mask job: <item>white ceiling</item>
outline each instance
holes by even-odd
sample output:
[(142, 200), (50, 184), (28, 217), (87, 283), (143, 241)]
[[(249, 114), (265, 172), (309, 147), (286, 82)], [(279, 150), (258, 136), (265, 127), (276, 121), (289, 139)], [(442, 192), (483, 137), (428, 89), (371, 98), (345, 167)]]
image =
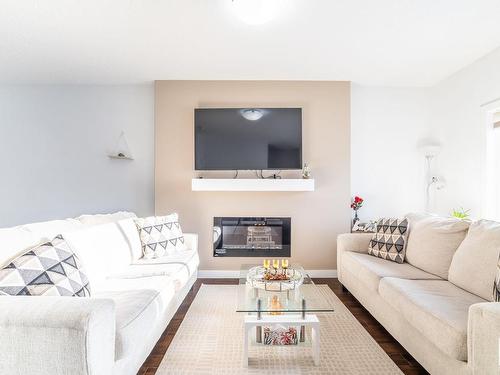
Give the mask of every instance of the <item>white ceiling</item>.
[(364, 84), (399, 86), (425, 86), (432, 85), (500, 46), (500, 0), (264, 0), (281, 1), (280, 10), (272, 21), (259, 25), (249, 25), (238, 18), (231, 0), (0, 0), (0, 83), (125, 83), (169, 79), (240, 79), (349, 80)]

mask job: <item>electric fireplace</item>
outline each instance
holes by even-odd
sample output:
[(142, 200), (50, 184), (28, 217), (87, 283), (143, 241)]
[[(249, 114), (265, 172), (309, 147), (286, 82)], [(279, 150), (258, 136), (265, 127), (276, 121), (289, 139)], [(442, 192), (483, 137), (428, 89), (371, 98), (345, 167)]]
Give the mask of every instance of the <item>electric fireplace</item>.
[(213, 236), (214, 256), (247, 257), (290, 257), (291, 253), (291, 219), (284, 217), (214, 217)]

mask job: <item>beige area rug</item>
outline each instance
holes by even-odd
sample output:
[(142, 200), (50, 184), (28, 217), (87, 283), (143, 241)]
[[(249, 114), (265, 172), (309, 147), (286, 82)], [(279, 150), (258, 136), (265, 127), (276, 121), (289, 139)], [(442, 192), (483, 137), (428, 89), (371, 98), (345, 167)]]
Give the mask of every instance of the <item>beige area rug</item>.
[(243, 367), (243, 313), (236, 313), (237, 293), (237, 286), (203, 285), (194, 300), (158, 369), (157, 375), (190, 375), (249, 374), (253, 375), (338, 374), (402, 374), (398, 368), (331, 290), (327, 285), (320, 286), (319, 291), (335, 305), (335, 312), (318, 314), (321, 326), (321, 355), (320, 366), (314, 366), (310, 346), (294, 347), (275, 347), (250, 345), (249, 355), (250, 359), (248, 368)]

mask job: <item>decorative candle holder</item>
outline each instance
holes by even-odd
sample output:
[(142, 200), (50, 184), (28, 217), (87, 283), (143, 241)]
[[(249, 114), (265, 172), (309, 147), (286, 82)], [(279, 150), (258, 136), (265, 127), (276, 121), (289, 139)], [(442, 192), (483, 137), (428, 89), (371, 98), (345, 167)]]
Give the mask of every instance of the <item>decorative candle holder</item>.
[(288, 259), (282, 259), (281, 262), (281, 266), (283, 270), (283, 272), (286, 276), (287, 275), (287, 271), (289, 264)]
[(275, 272), (276, 273), (279, 267), (279, 260), (277, 259), (273, 259), (272, 264), (272, 266)]
[(268, 259), (264, 259), (263, 264), (264, 270), (265, 268), (267, 272), (268, 271), (270, 267), (271, 263), (272, 262)]
[[(247, 284), (253, 288), (255, 288), (254, 291), (255, 298), (257, 298), (258, 293), (255, 289), (261, 289), (266, 291), (281, 292), (289, 292), (294, 290), (304, 282), (305, 274), (300, 270), (294, 268), (287, 263), (287, 259), (283, 264), (282, 260), (277, 260), (278, 264), (278, 268), (276, 271), (274, 269), (266, 268), (267, 262), (260, 266), (256, 266), (249, 269), (247, 276)], [(279, 268), (280, 263), (283, 267)], [(288, 298), (290, 298), (287, 293)]]

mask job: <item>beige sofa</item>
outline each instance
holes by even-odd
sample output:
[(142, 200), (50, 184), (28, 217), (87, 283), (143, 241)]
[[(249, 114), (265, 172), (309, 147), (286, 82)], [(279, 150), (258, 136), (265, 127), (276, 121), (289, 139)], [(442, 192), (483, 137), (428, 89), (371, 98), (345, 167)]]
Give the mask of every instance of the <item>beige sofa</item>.
[(500, 244), (500, 223), (480, 221), (471, 224), (458, 220), (419, 214), (408, 214), (410, 225), (405, 263), (401, 264), (375, 257), (367, 253), (371, 234), (343, 234), (338, 237), (337, 256), (338, 279), (378, 321), (415, 357), (418, 362), (432, 374), (499, 374), (500, 303), (493, 302), (492, 293)]

